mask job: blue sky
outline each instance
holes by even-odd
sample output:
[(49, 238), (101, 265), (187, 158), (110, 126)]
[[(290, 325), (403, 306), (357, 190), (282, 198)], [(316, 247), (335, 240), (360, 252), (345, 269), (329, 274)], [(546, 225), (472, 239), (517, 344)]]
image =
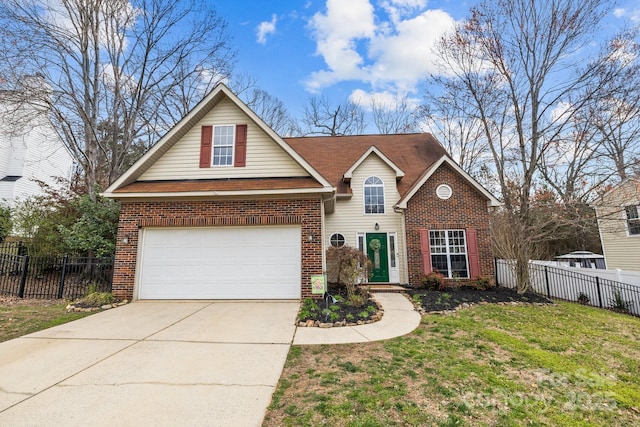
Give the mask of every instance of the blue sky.
[[(419, 85), (434, 67), (429, 45), (458, 21), (465, 18), (473, 2), (413, 0), (301, 0), (295, 1), (235, 0), (212, 0), (218, 12), (228, 23), (238, 54), (235, 71), (252, 75), (257, 80), (260, 87), (282, 100), (292, 115), (299, 116), (303, 105), (314, 94), (327, 96), (332, 102), (338, 103), (350, 98), (366, 106), (371, 95), (384, 102), (394, 97), (407, 95), (416, 101), (420, 100)], [(640, 23), (640, 0), (622, 0), (605, 23), (602, 31), (613, 33), (627, 22)]]

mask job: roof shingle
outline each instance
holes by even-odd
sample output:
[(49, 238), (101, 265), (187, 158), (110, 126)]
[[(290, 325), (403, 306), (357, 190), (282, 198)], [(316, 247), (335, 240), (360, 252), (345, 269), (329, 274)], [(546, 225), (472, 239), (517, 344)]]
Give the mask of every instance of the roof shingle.
[(447, 153), (439, 142), (429, 133), (411, 134), (377, 135), (342, 136), (330, 137), (325, 136), (315, 137), (283, 138), (287, 143), (295, 150), (327, 180), (337, 188), (337, 193), (342, 194), (350, 192), (349, 187), (343, 180), (343, 174), (373, 145), (396, 165), (404, 171), (405, 175), (398, 183), (398, 191), (403, 198), (425, 171), (434, 163)]

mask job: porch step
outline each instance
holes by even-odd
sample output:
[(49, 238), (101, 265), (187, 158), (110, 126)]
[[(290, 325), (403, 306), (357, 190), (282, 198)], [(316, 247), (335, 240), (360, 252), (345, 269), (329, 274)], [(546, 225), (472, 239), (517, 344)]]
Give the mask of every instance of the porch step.
[(404, 292), (407, 290), (404, 287), (396, 284), (386, 284), (377, 283), (373, 284), (369, 284), (363, 285), (360, 286), (372, 292), (379, 292), (384, 293), (382, 292), (397, 293)]

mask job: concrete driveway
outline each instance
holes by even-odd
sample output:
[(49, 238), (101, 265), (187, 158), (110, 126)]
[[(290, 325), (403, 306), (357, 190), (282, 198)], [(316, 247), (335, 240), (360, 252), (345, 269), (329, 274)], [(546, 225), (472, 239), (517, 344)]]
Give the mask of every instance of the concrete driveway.
[(255, 302), (137, 302), (0, 344), (0, 426), (40, 426), (44, 425), (141, 426), (147, 425), (248, 426), (260, 425), (280, 375), (295, 332), (294, 320), (300, 303), (294, 301)]

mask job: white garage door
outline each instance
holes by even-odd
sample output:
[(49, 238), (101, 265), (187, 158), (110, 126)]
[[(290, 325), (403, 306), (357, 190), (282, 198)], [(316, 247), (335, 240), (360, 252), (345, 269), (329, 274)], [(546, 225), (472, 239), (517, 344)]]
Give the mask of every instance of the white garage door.
[(301, 267), (301, 227), (257, 227), (182, 228), (151, 228), (142, 230), (142, 242), (139, 261), (138, 299), (300, 299)]

